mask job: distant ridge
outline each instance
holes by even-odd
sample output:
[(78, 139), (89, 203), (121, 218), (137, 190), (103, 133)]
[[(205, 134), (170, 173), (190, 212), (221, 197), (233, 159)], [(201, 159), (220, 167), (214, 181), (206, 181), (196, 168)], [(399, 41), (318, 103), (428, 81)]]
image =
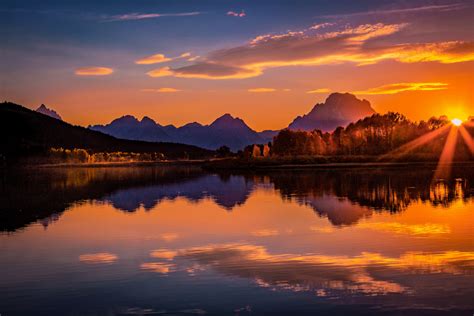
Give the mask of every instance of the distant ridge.
[[(242, 150), (246, 145), (268, 143), (278, 134), (279, 130), (268, 130), (257, 132), (249, 127), (242, 119), (227, 113), (215, 119), (209, 126), (194, 122), (178, 127), (171, 125), (162, 126), (146, 116), (140, 120), (130, 115), (126, 115), (114, 120), (108, 124), (88, 126), (90, 129), (124, 139), (151, 141), (162, 141), (188, 144), (214, 150), (222, 146), (228, 146), (232, 151)], [(367, 100), (359, 100), (354, 95), (347, 93), (333, 93), (326, 99), (325, 103), (316, 104), (308, 114), (295, 118), (288, 128), (294, 130), (303, 130), (310, 131), (317, 129), (324, 131), (330, 131), (376, 113)]]
[(36, 112), (46, 115), (51, 117), (62, 121), (62, 119), (60, 115), (54, 110), (49, 108), (43, 104), (41, 104), (36, 110)]
[(259, 133), (250, 128), (243, 120), (228, 113), (216, 118), (210, 125), (205, 125), (195, 122), (189, 123), (180, 127), (176, 127), (172, 125), (163, 126), (148, 117), (144, 117), (141, 121), (134, 117), (129, 115), (124, 116), (114, 120), (110, 123), (105, 125), (97, 125), (89, 126), (90, 129), (102, 132), (120, 138), (137, 140), (156, 141), (166, 141), (193, 145), (213, 150), (223, 146), (228, 146), (231, 150), (236, 151), (242, 149), (249, 144), (260, 143), (265, 143), (271, 141), (274, 134), (268, 133)]
[(311, 131), (317, 129), (321, 130), (325, 132), (333, 130), (340, 126), (344, 127), (350, 123), (371, 115), (375, 114), (376, 112), (371, 106), (369, 101), (357, 99), (356, 96), (349, 93), (331, 93), (324, 103), (316, 104), (309, 113), (294, 119), (292, 123), (289, 124), (288, 128), (292, 130), (300, 130)]

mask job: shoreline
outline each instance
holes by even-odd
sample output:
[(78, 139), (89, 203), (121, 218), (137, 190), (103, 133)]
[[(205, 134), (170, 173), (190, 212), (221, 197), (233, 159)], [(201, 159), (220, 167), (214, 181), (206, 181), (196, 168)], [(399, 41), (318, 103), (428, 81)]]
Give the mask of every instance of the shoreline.
[[(70, 163), (48, 164), (40, 164), (36, 165), (32, 164), (8, 166), (0, 167), (0, 170), (17, 169), (38, 169), (61, 168), (113, 168), (136, 167), (157, 167), (161, 166), (166, 167), (170, 166), (181, 167), (190, 166), (199, 167), (207, 171), (240, 170), (276, 170), (319, 169), (341, 169), (380, 168), (403, 167), (417, 166), (424, 167), (436, 167), (439, 161), (399, 161), (391, 162), (383, 161), (323, 162), (297, 162), (253, 159), (221, 158), (223, 159), (203, 160), (180, 160), (128, 162), (96, 163)], [(467, 161), (453, 161), (449, 165), (460, 166), (474, 167), (474, 160)]]

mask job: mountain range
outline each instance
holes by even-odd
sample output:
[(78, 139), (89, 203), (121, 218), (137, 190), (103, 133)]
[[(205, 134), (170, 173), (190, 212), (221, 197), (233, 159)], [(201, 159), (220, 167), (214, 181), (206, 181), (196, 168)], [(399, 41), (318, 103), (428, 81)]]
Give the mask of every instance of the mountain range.
[(205, 158), (212, 157), (215, 152), (190, 145), (161, 142), (151, 142), (121, 139), (82, 127), (72, 125), (55, 118), (10, 102), (0, 103), (0, 133), (1, 137), (0, 156), (0, 164), (4, 160), (14, 162), (21, 157), (26, 157), (46, 152), (49, 148), (60, 148), (71, 149), (78, 148), (90, 150), (94, 152), (109, 152), (162, 153), (169, 159), (184, 158)]
[[(146, 116), (140, 120), (130, 115), (120, 117), (105, 125), (93, 125), (88, 127), (90, 129), (114, 136), (118, 138), (156, 142), (172, 142), (193, 145), (208, 149), (215, 149), (225, 145), (234, 151), (242, 149), (247, 145), (258, 143), (268, 143), (280, 131), (276, 130), (269, 130), (258, 132), (252, 129), (241, 119), (228, 114), (224, 114), (209, 125), (205, 125), (195, 122), (179, 127), (172, 125), (160, 125), (152, 119)], [(296, 117), (289, 125), (288, 129), (311, 131), (317, 129), (324, 131), (331, 131), (340, 126), (345, 126), (353, 122), (375, 113), (368, 100), (359, 100), (354, 95), (347, 93), (334, 93), (328, 96), (324, 103), (316, 104), (308, 114)]]
[(270, 141), (277, 132), (270, 132), (259, 133), (251, 129), (242, 119), (234, 117), (229, 114), (224, 114), (209, 125), (203, 125), (197, 122), (189, 123), (181, 127), (177, 127), (170, 125), (163, 126), (146, 116), (139, 120), (133, 116), (127, 115), (117, 119), (106, 125), (99, 125), (89, 126), (90, 129), (114, 136), (118, 138), (137, 140), (154, 141), (162, 141), (189, 144), (209, 149), (215, 149), (225, 145), (234, 151), (241, 149), (247, 145), (257, 143), (265, 143)]

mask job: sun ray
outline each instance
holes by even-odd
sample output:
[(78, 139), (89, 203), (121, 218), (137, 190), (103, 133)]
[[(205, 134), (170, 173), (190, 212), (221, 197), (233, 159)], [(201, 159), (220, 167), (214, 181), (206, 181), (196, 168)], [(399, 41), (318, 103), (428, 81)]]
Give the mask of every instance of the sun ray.
[(434, 180), (449, 179), (451, 172), (452, 163), (456, 147), (457, 139), (459, 128), (452, 124), (442, 152), (440, 156), (436, 170), (434, 176)]
[(379, 158), (381, 160), (389, 158), (389, 159), (393, 159), (398, 158), (421, 146), (425, 144), (446, 132), (447, 132), (451, 125), (446, 125), (442, 127), (421, 136), (412, 141), (409, 142), (390, 152), (384, 155)]
[(466, 121), (468, 122), (464, 122), (463, 125), (470, 127), (474, 127), (474, 122), (472, 121)]
[(468, 147), (471, 153), (471, 155), (474, 155), (474, 140), (464, 126), (460, 126), (459, 129), (459, 131), (465, 143)]

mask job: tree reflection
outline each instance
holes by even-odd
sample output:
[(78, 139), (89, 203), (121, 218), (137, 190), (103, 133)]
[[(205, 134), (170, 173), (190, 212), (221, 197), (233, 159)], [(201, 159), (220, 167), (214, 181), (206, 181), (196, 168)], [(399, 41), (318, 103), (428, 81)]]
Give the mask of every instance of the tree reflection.
[(77, 168), (7, 171), (2, 174), (0, 179), (0, 230), (5, 231), (15, 231), (37, 221), (46, 226), (55, 221), (74, 203), (83, 203), (89, 201), (98, 201), (110, 204), (120, 211), (134, 212), (141, 207), (148, 211), (152, 210), (162, 201), (184, 198), (192, 202), (198, 202), (204, 199), (210, 199), (227, 211), (245, 203), (254, 190), (265, 189), (271, 190), (285, 200), (311, 207), (320, 216), (326, 217), (334, 226), (351, 225), (375, 212), (386, 212), (395, 213), (403, 211), (413, 202), (429, 203), (435, 206), (448, 207), (453, 201), (471, 199), (474, 193), (473, 185), (474, 171), (469, 167), (458, 166), (453, 168), (453, 180), (432, 182), (434, 168), (417, 166), (399, 168), (314, 170), (269, 171), (237, 174), (233, 173), (209, 174), (195, 167)]

